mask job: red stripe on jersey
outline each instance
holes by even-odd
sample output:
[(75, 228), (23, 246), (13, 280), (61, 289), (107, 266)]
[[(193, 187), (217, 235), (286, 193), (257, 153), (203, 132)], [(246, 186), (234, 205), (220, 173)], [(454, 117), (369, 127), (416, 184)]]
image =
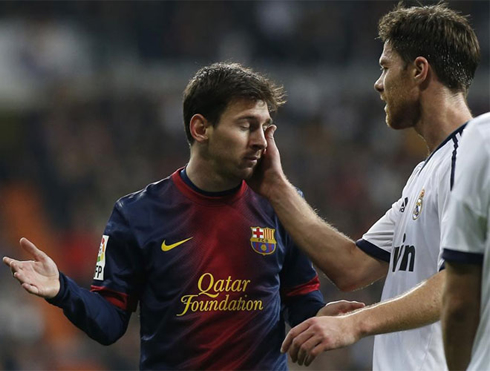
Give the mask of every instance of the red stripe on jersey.
[(90, 291), (99, 293), (102, 297), (110, 303), (119, 308), (126, 311), (130, 311), (135, 312), (137, 307), (137, 300), (129, 296), (129, 295), (112, 290), (105, 287), (97, 286), (92, 285)]
[(320, 286), (320, 283), (318, 275), (314, 277), (309, 281), (303, 284), (294, 287), (284, 291), (283, 294), (285, 298), (288, 298), (300, 295), (304, 295), (311, 292), (318, 290), (319, 290)]

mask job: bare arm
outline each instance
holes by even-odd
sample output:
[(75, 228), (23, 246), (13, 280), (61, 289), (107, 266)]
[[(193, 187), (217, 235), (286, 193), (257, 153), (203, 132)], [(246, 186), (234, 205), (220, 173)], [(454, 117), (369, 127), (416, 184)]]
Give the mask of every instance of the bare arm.
[(248, 182), (251, 187), (270, 201), (276, 213), (284, 226), (296, 243), (310, 258), (341, 290), (348, 291), (365, 286), (387, 275), (388, 264), (370, 256), (355, 246), (355, 242), (321, 219), (289, 182), (283, 172), (280, 161), (280, 156), (273, 137), (274, 125), (265, 132), (268, 144), (260, 165), (256, 170), (253, 177)]
[(440, 320), (440, 311), (442, 304), (442, 295), (445, 279), (445, 272), (442, 271), (403, 295), (396, 298), (361, 309), (350, 314), (334, 317), (317, 317), (308, 319), (291, 330), (284, 341), (281, 349), (282, 353), (289, 351), (292, 361), (307, 365), (323, 351), (335, 349), (350, 345), (367, 336), (398, 331), (408, 330), (424, 326)]
[(316, 316), (334, 316), (348, 313), (361, 308), (365, 307), (365, 303), (354, 301), (341, 300), (328, 303), (317, 312)]
[(442, 324), (444, 345), (447, 363), (449, 369), (461, 370), (467, 368), (470, 361), (472, 348), (474, 341), (480, 318), (481, 277), (482, 273), (482, 269), (481, 265), (471, 264), (463, 264), (446, 262), (447, 280), (443, 295), (442, 316), (441, 320)]

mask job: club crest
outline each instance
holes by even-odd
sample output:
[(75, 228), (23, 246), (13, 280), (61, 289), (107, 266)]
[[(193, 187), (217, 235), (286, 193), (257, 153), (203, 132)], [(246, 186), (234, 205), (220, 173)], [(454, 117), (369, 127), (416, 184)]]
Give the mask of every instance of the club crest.
[(423, 205), (423, 200), (425, 193), (425, 189), (422, 189), (421, 193), (419, 195), (415, 204), (415, 205), (412, 216), (413, 220), (417, 220), (420, 215), (422, 211)]
[(276, 241), (274, 237), (275, 229), (267, 228), (255, 227), (251, 227), (252, 235), (250, 241), (251, 241), (251, 245), (254, 251), (265, 256), (265, 255), (269, 255), (275, 252), (276, 248)]

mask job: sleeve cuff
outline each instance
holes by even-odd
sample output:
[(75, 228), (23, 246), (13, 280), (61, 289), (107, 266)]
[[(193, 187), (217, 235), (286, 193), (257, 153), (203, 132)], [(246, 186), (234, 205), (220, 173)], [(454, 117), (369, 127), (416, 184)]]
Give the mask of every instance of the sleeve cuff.
[(378, 259), (389, 263), (390, 261), (390, 253), (365, 240), (361, 239), (357, 241), (356, 240), (356, 244), (358, 248), (359, 248), (366, 253), (371, 256)]
[(55, 297), (49, 299), (45, 299), (47, 302), (51, 304), (56, 306), (60, 306), (61, 303), (66, 295), (67, 287), (67, 278), (60, 270), (59, 275), (60, 285), (60, 289), (58, 293)]
[(483, 254), (467, 252), (458, 251), (445, 248), (444, 247), (442, 257), (445, 261), (465, 264), (469, 264), (482, 265), (483, 263)]

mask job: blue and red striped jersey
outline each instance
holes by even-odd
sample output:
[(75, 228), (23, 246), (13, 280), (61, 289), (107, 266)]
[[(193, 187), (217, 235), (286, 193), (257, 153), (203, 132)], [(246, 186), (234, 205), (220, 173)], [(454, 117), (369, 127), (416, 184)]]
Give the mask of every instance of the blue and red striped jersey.
[[(294, 325), (315, 314), (324, 305), (319, 288), (318, 276), (311, 263), (298, 249), (283, 228), (268, 201), (254, 192), (243, 181), (239, 188), (229, 192), (211, 195), (197, 190), (185, 181), (179, 169), (169, 177), (148, 186), (142, 191), (124, 197), (117, 202), (105, 230), (98, 256), (91, 293), (82, 294), (102, 297), (112, 305), (104, 304), (103, 308), (114, 308), (123, 320), (123, 329), (117, 328), (118, 337), (124, 332), (128, 317), (124, 316), (139, 306), (141, 329), (141, 351), (140, 368), (148, 369), (287, 369), (286, 355), (280, 354), (280, 346), (285, 336), (285, 319)], [(100, 329), (92, 330), (94, 319), (89, 324), (77, 317), (73, 322), (86, 331), (89, 326), (90, 336), (99, 341), (100, 333), (113, 331), (110, 324), (102, 323)], [(56, 305), (63, 307), (68, 317), (73, 309), (73, 299), (65, 293), (60, 293), (65, 299), (55, 298)], [(101, 300), (81, 300), (82, 305), (100, 305)], [(64, 277), (63, 291), (71, 290), (73, 283)], [(76, 311), (76, 316), (87, 316), (88, 311)], [(112, 317), (106, 317), (103, 321), (110, 322)]]

